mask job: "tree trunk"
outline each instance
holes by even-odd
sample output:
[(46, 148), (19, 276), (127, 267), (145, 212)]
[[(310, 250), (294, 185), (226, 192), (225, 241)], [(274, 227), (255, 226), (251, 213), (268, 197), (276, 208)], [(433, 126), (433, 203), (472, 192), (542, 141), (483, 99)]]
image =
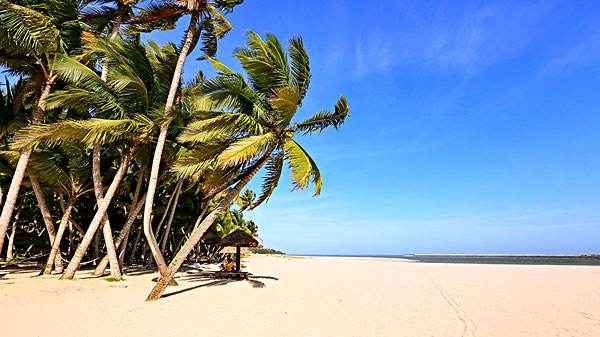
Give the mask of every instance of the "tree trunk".
[(52, 244), (52, 247), (43, 272), (44, 275), (50, 275), (52, 271), (52, 267), (53, 263), (56, 259), (60, 259), (60, 244), (64, 233), (68, 223), (71, 215), (72, 209), (75, 203), (75, 199), (72, 197), (70, 197), (66, 208), (61, 219), (58, 230)]
[(178, 182), (172, 192), (169, 198), (166, 206), (159, 223), (158, 224), (156, 228), (156, 230), (155, 237), (159, 237), (162, 231), (163, 225), (165, 222), (169, 213), (170, 208), (171, 210), (171, 206), (177, 192), (179, 186), (179, 182)]
[[(5, 236), (16, 202), (22, 181), (24, 177), (28, 162), (32, 152), (31, 150), (24, 150), (21, 154), (13, 175), (0, 218), (0, 251), (2, 251)], [(46, 105), (46, 100), (50, 92), (55, 77), (50, 77), (44, 84), (41, 90), (36, 106), (32, 115), (32, 125), (40, 123), (44, 117)]]
[(137, 248), (139, 244), (143, 230), (142, 226), (141, 225), (138, 229), (135, 240), (134, 240), (131, 251), (129, 257), (128, 261), (128, 265), (132, 265), (133, 264), (135, 259), (135, 255), (137, 251)]
[[(109, 218), (105, 215), (103, 222), (102, 231), (107, 250), (107, 255), (110, 262), (111, 278), (118, 280), (122, 279), (121, 267), (120, 266), (112, 234)], [(95, 144), (93, 151), (93, 177), (94, 191), (98, 206), (101, 204), (103, 197), (103, 192), (102, 179), (100, 167), (101, 159), (101, 144)], [(106, 82), (108, 78), (109, 66), (107, 62), (103, 62), (101, 74), (101, 80)], [(118, 35), (120, 28), (120, 23), (118, 19), (114, 23), (111, 33), (110, 38), (112, 40)], [(95, 239), (95, 247), (96, 255), (99, 255), (99, 234), (96, 234)]]
[(103, 199), (80, 244), (76, 250), (61, 279), (66, 280), (73, 279), (78, 268), (90, 244), (93, 239), (94, 235), (101, 223), (122, 179), (126, 172), (128, 166), (129, 160), (132, 156), (135, 150), (135, 146), (132, 146), (126, 155), (124, 155), (120, 165)]
[[(168, 126), (161, 126), (153, 158), (150, 177), (149, 181), (148, 194), (144, 211), (143, 227), (145, 236), (151, 251), (157, 264), (158, 269), (161, 275), (165, 275), (169, 270), (160, 251), (160, 248), (152, 231), (151, 218), (153, 207), (154, 196), (157, 186), (157, 181), (159, 172), (162, 153), (166, 141)], [(183, 45), (180, 52), (174, 72), (167, 100), (165, 104), (164, 116), (170, 115), (173, 106), (181, 78), (184, 63), (189, 52), (196, 32), (196, 24), (199, 14), (197, 11), (193, 11), (190, 20), (190, 22)]]
[(9, 238), (7, 250), (6, 261), (9, 262), (13, 260), (14, 241), (16, 233), (16, 230), (20, 214), (20, 209), (16, 214), (12, 225), (11, 232)]
[(230, 189), (223, 199), (213, 211), (208, 214), (192, 232), (189, 238), (178, 252), (171, 262), (168, 269), (168, 274), (162, 275), (148, 296), (146, 300), (151, 301), (159, 299), (166, 288), (173, 279), (173, 277), (180, 267), (184, 262), (189, 254), (209, 228), (222, 212), (227, 209), (243, 189), (258, 172), (266, 162), (273, 149), (271, 147), (265, 156), (242, 180), (238, 182), (234, 188)]
[[(112, 234), (112, 231), (109, 220), (106, 214), (103, 219), (104, 223), (103, 228), (103, 234), (106, 245), (108, 258), (110, 262), (110, 267), (111, 277), (116, 280), (121, 280), (122, 276), (121, 269), (119, 265), (118, 258)], [(95, 195), (98, 206), (102, 203), (103, 195), (102, 177), (100, 168), (101, 162), (101, 145), (99, 144), (94, 145), (92, 160), (93, 182)]]
[(180, 180), (176, 186), (175, 196), (174, 199), (173, 203), (171, 207), (169, 218), (166, 225), (165, 229), (163, 232), (160, 249), (164, 257), (165, 254), (165, 248), (168, 237), (170, 233), (171, 226), (177, 206), (178, 200), (181, 193), (181, 190), (184, 180)]
[[(121, 231), (115, 242), (116, 248), (120, 248), (119, 259), (121, 259), (121, 255), (124, 254), (125, 249), (123, 249), (124, 247), (125, 240), (129, 234), (131, 227), (138, 215), (144, 205), (146, 196), (144, 195), (134, 207), (131, 211), (124, 226)], [(92, 275), (98, 276), (103, 275), (109, 261), (108, 255), (106, 255), (97, 266)]]
[[(33, 176), (29, 176), (30, 181), (38, 203), (42, 217), (46, 227), (47, 232), (49, 236), (50, 241), (50, 246), (52, 247), (56, 234), (56, 230), (49, 210), (46, 203), (41, 186), (37, 178)], [(57, 270), (62, 270), (63, 266), (62, 261), (59, 254), (54, 263)]]

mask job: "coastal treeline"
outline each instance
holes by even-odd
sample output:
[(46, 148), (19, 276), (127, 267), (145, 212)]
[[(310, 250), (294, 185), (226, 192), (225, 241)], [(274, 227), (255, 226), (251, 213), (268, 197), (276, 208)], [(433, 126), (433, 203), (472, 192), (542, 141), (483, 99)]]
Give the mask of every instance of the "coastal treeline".
[[(350, 111), (343, 95), (330, 110), (320, 111), (302, 122), (293, 119), (308, 91), (311, 76), (309, 59), (301, 38), (294, 37), (283, 43), (276, 37), (248, 32), (246, 43), (234, 51), (233, 60), (240, 63), (244, 73), (237, 73), (226, 65), (230, 60), (215, 59), (219, 41), (233, 28), (227, 18), (243, 0), (172, 0), (150, 1), (120, 0), (24, 0), (0, 2), (0, 62), (6, 73), (0, 96), (0, 254), (9, 260), (17, 257), (41, 260), (41, 274), (59, 273), (62, 280), (70, 280), (82, 265), (94, 265), (93, 275), (102, 276), (108, 271), (113, 280), (122, 279), (122, 267), (128, 264), (154, 265), (161, 276), (147, 299), (158, 300), (168, 284), (176, 284), (172, 277), (188, 258), (211, 258), (219, 253), (215, 243), (231, 231), (241, 229), (256, 234), (257, 226), (243, 215), (267, 201), (277, 186), (285, 165), (289, 167), (294, 190), (314, 186), (315, 196), (321, 192), (322, 180), (317, 164), (296, 138), (342, 126)], [(173, 41), (162, 45), (151, 41), (143, 42), (140, 34), (175, 28), (175, 24), (186, 24), (184, 36), (173, 36)], [(209, 79), (202, 73), (182, 75), (185, 61), (210, 64), (217, 74)], [(246, 188), (252, 179), (263, 180), (258, 194)], [(188, 60), (193, 50), (201, 53), (201, 57)]]

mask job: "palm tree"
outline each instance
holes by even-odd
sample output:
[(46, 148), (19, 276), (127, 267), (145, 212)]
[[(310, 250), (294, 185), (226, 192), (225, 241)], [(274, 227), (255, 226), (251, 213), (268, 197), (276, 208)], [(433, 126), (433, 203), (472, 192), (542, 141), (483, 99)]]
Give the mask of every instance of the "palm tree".
[[(231, 25), (219, 11), (230, 12), (237, 5), (241, 4), (244, 0), (216, 0), (212, 2), (204, 0), (176, 0), (172, 7), (172, 11), (165, 15), (163, 6), (157, 10), (151, 9), (139, 18), (130, 22), (139, 24), (145, 21), (154, 20), (158, 17), (173, 16), (179, 16), (185, 13), (190, 13), (190, 22), (178, 56), (177, 63), (172, 76), (171, 83), (164, 108), (164, 117), (172, 115), (172, 110), (180, 83), (183, 70), (183, 66), (188, 54), (192, 51), (198, 39), (199, 22), (204, 32), (202, 36), (204, 46), (203, 50), (212, 56), (216, 51), (216, 44), (218, 39), (231, 29)], [(144, 210), (143, 227), (145, 236), (160, 273), (164, 275), (167, 271), (167, 265), (161, 253), (160, 248), (152, 230), (151, 222), (152, 216), (154, 197), (156, 190), (162, 154), (167, 137), (168, 125), (164, 124), (160, 128), (151, 168), (146, 203)]]
[[(186, 175), (198, 174), (197, 170), (206, 170), (212, 167), (219, 169), (233, 169), (238, 172), (237, 176), (228, 182), (225, 195), (214, 210), (201, 220), (169, 265), (168, 274), (162, 276), (146, 299), (155, 300), (159, 298), (179, 268), (206, 231), (230, 205), (261, 168), (265, 167), (266, 171), (261, 194), (252, 207), (256, 207), (268, 199), (278, 184), (285, 160), (289, 163), (294, 189), (306, 189), (311, 183), (315, 185), (315, 196), (320, 193), (322, 182), (320, 173), (313, 159), (293, 138), (298, 134), (308, 134), (322, 131), (330, 127), (339, 128), (347, 118), (349, 111), (345, 97), (341, 97), (335, 106), (335, 112), (322, 111), (302, 122), (291, 123), (308, 89), (310, 78), (309, 59), (300, 38), (290, 38), (287, 54), (276, 37), (268, 34), (266, 41), (252, 31), (248, 36), (247, 46), (236, 51), (235, 55), (248, 75), (249, 83), (239, 74), (235, 73), (218, 61), (211, 59), (219, 74), (216, 78), (206, 81), (203, 89), (214, 106), (228, 112), (213, 112), (215, 117), (191, 123), (178, 139), (196, 146), (178, 165), (178, 170)], [(215, 156), (209, 154), (217, 147), (221, 147), (225, 142), (226, 148)]]
[[(60, 258), (60, 246), (63, 234), (70, 220), (72, 211), (78, 198), (89, 191), (90, 179), (89, 164), (88, 166), (87, 156), (81, 148), (73, 144), (66, 143), (61, 146), (61, 149), (66, 155), (62, 161), (66, 163), (66, 169), (63, 169), (64, 165), (57, 164), (55, 169), (51, 170), (45, 169), (44, 172), (39, 172), (38, 175), (44, 178), (44, 182), (49, 186), (56, 185), (54, 186), (67, 196), (67, 204), (54, 239), (52, 245), (50, 253), (43, 271), (44, 276), (51, 274), (53, 265), (56, 265), (55, 261)], [(58, 157), (53, 152), (50, 157), (44, 158), (47, 166)], [(59, 268), (57, 271), (62, 272)]]
[[(87, 53), (102, 53), (112, 64), (107, 81), (103, 80), (97, 73), (75, 59), (64, 56), (56, 66), (58, 73), (64, 81), (72, 85), (57, 91), (49, 98), (50, 106), (67, 108), (78, 111), (87, 111), (92, 110), (94, 115), (120, 118), (113, 120), (104, 120), (95, 118), (85, 121), (67, 121), (53, 124), (27, 128), (15, 136), (15, 147), (25, 148), (65, 141), (82, 142), (87, 145), (108, 144), (116, 141), (129, 143), (129, 150), (124, 152), (120, 166), (89, 227), (84, 237), (63, 276), (64, 280), (72, 278), (91, 242), (99, 225), (103, 222), (106, 211), (127, 168), (136, 146), (148, 141), (151, 129), (155, 125), (148, 117), (156, 105), (156, 100), (162, 100), (161, 95), (157, 95), (164, 80), (155, 72), (152, 64), (146, 54), (146, 50), (135, 41), (126, 42), (117, 37), (111, 40), (99, 39), (93, 44), (85, 46)], [(115, 262), (111, 261), (111, 271), (119, 268), (118, 259), (115, 253)]]
[[(51, 0), (39, 2), (32, 1), (23, 6), (5, 1), (0, 1), (0, 63), (10, 68), (13, 73), (28, 76), (24, 89), (34, 92), (31, 125), (42, 123), (46, 110), (47, 98), (57, 78), (54, 66), (56, 60), (69, 51), (77, 48), (81, 31), (78, 21), (78, 2), (74, 0)], [(11, 181), (2, 210), (0, 217), (0, 251), (2, 250), (5, 235), (13, 212), (20, 188), (31, 154), (31, 150), (25, 150), (21, 154)]]

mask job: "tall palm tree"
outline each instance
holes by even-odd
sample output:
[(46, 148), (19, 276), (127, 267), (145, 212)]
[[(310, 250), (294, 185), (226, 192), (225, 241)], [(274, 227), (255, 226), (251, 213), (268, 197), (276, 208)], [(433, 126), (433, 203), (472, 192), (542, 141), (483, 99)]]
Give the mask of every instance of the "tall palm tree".
[[(339, 128), (348, 116), (349, 110), (345, 97), (339, 99), (333, 112), (322, 111), (302, 122), (293, 123), (292, 120), (307, 92), (310, 80), (310, 69), (308, 56), (300, 38), (289, 39), (287, 54), (275, 36), (268, 35), (266, 41), (252, 31), (248, 36), (247, 46), (236, 51), (235, 55), (248, 75), (249, 83), (239, 74), (235, 73), (218, 61), (210, 59), (220, 72), (217, 77), (205, 82), (204, 91), (215, 107), (227, 112), (213, 111), (214, 117), (191, 123), (178, 139), (196, 146), (178, 165), (178, 170), (189, 175), (196, 174), (195, 170), (220, 169), (234, 169), (240, 173), (228, 183), (225, 195), (216, 208), (203, 218), (171, 262), (167, 274), (162, 276), (146, 299), (155, 300), (159, 298), (181, 265), (209, 227), (231, 204), (253, 177), (265, 166), (266, 171), (261, 194), (252, 207), (256, 207), (268, 199), (279, 182), (284, 162), (289, 162), (294, 189), (305, 189), (312, 183), (315, 187), (315, 196), (320, 193), (322, 182), (321, 175), (313, 159), (293, 138), (298, 134), (308, 134), (322, 131), (330, 127)], [(222, 147), (225, 142), (225, 149), (214, 156), (212, 150)]]
[[(203, 50), (212, 56), (216, 51), (216, 41), (231, 29), (231, 25), (219, 11), (229, 12), (237, 5), (241, 4), (244, 0), (217, 0), (213, 1), (199, 0), (177, 0), (170, 3), (173, 10), (166, 15), (179, 16), (185, 13), (190, 13), (189, 25), (182, 44), (173, 74), (164, 109), (164, 116), (166, 117), (172, 114), (172, 110), (180, 83), (184, 63), (188, 55), (193, 49), (199, 37), (198, 29), (205, 31), (202, 36), (204, 45)], [(160, 128), (151, 168), (146, 203), (144, 210), (143, 227), (145, 236), (160, 273), (164, 275), (167, 271), (167, 265), (161, 253), (160, 248), (152, 230), (151, 222), (152, 216), (154, 197), (157, 185), (162, 153), (167, 139), (168, 125), (164, 124)], [(158, 17), (165, 17), (163, 6), (157, 10), (148, 10), (146, 14), (131, 23), (142, 23), (144, 17), (154, 20)]]
[[(63, 55), (77, 48), (81, 31), (78, 19), (78, 2), (74, 0), (27, 1), (27, 5), (20, 5), (0, 0), (0, 63), (8, 67), (15, 73), (28, 76), (26, 88), (34, 93), (31, 124), (35, 125), (43, 121), (46, 110), (47, 98), (58, 77), (54, 68), (55, 61)], [(0, 251), (2, 250), (6, 231), (15, 206), (20, 187), (32, 152), (25, 149), (21, 154), (14, 173), (11, 182), (0, 217)]]

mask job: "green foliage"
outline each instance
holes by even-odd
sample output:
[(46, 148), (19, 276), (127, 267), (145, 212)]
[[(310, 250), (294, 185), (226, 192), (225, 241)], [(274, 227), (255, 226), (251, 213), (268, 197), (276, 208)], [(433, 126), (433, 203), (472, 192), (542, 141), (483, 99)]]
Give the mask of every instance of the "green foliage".
[[(244, 70), (240, 75), (215, 58), (218, 42), (233, 28), (225, 16), (243, 0), (179, 1), (104, 0), (100, 1), (52, 0), (0, 1), (0, 64), (19, 79), (0, 92), (0, 187), (5, 191), (22, 150), (32, 150), (26, 174), (19, 206), (29, 212), (21, 214), (20, 226), (28, 230), (29, 242), (38, 242), (44, 229), (37, 199), (28, 187), (34, 176), (41, 184), (53, 222), (58, 223), (67, 201), (75, 203), (69, 225), (68, 242), (61, 245), (61, 254), (71, 254), (97, 209), (91, 189), (91, 149), (100, 145), (103, 183), (106, 187), (129, 149), (137, 149), (109, 209), (109, 216), (116, 231), (126, 222), (136, 202), (145, 192), (159, 126), (169, 126), (161, 166), (153, 212), (155, 223), (174, 212), (165, 253), (172, 256), (200, 220), (215, 208), (233, 186), (246, 182), (259, 171), (263, 176), (260, 194), (246, 189), (236, 198), (236, 204), (220, 214), (203, 238), (203, 246), (196, 248), (208, 256), (218, 250), (214, 243), (233, 231), (241, 229), (254, 235), (258, 234), (258, 224), (244, 218), (245, 212), (267, 202), (278, 185), (287, 162), (295, 191), (314, 185), (316, 196), (321, 192), (322, 178), (316, 163), (297, 142), (296, 136), (340, 128), (349, 114), (348, 102), (342, 95), (332, 112), (322, 111), (301, 122), (294, 120), (308, 91), (311, 75), (309, 59), (301, 38), (292, 38), (284, 45), (272, 34), (264, 38), (253, 32), (248, 33), (247, 43), (233, 54)], [(216, 68), (217, 76), (208, 78), (201, 72), (178, 88), (174, 106), (166, 117), (163, 112), (182, 44), (170, 43), (159, 45), (152, 40), (142, 44), (139, 33), (174, 28), (177, 21), (185, 14), (197, 19), (191, 22), (198, 31), (192, 47), (199, 43), (203, 59)], [(43, 123), (30, 124), (32, 113), (45, 108)], [(41, 89), (50, 86), (51, 94), (41, 102)], [(178, 205), (169, 204), (179, 192)], [(130, 259), (141, 262), (139, 252)], [(128, 251), (133, 251), (134, 242), (129, 242)], [(263, 252), (281, 253), (264, 248)], [(47, 246), (32, 249), (48, 250)]]

